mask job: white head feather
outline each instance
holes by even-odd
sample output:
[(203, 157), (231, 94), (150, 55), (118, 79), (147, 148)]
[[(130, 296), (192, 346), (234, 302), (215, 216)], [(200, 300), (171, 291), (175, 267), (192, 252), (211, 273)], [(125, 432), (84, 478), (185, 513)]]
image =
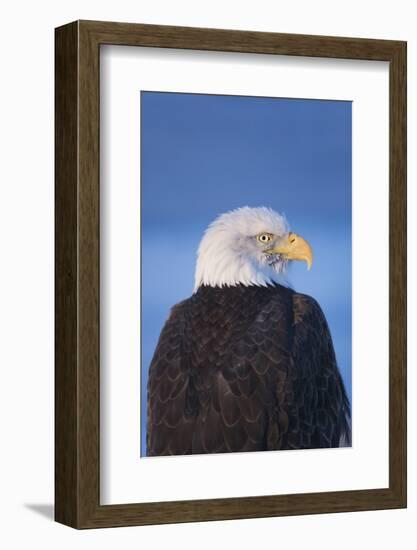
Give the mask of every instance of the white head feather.
[(209, 225), (199, 245), (195, 277), (195, 291), (202, 285), (215, 287), (243, 285), (248, 286), (254, 285), (265, 286), (275, 283), (287, 284), (284, 277), (286, 261), (278, 257), (272, 260), (267, 256), (257, 240), (257, 234), (268, 233), (278, 238), (288, 235), (289, 229), (285, 217), (266, 207), (259, 207), (255, 208), (243, 207), (220, 215), (216, 220)]

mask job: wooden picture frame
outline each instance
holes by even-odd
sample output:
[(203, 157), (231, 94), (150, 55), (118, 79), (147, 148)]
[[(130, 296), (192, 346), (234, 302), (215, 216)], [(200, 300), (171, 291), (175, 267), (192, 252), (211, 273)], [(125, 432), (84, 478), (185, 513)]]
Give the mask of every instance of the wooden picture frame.
[[(86, 21), (77, 21), (56, 29), (56, 265), (55, 454), (55, 521), (77, 528), (91, 528), (276, 516), (400, 508), (406, 507), (406, 42), (394, 41), (331, 37)], [(100, 197), (99, 174), (99, 66), (100, 46), (106, 44), (252, 53), (346, 59), (389, 61), (390, 108), (389, 149), (389, 221), (390, 241), (396, 243), (395, 251), (390, 247), (389, 274), (389, 488), (316, 493), (114, 505), (101, 505), (99, 491), (100, 400), (99, 307), (99, 205)]]

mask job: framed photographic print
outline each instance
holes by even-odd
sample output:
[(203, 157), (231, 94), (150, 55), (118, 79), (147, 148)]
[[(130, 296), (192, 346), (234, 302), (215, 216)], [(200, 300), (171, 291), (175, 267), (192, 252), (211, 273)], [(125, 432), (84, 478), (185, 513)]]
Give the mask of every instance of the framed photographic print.
[(56, 520), (72, 527), (89, 528), (396, 508), (406, 507), (406, 43), (393, 41), (83, 21), (76, 21), (56, 30)]

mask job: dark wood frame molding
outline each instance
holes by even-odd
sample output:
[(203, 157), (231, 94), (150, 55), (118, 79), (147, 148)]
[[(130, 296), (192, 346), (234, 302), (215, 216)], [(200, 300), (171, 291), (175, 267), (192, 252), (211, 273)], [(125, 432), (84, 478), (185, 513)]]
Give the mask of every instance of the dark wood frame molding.
[[(56, 29), (56, 275), (56, 403), (55, 401), (56, 473), (55, 521), (77, 528), (90, 528), (321, 513), (398, 508), (406, 507), (406, 42), (394, 41), (285, 34), (85, 21), (77, 21)], [(389, 331), (390, 344), (389, 385), (389, 488), (319, 493), (117, 505), (100, 505), (99, 485), (99, 376), (99, 161), (99, 55), (102, 44), (140, 46), (333, 58), (389, 61), (390, 101), (390, 242), (395, 242), (395, 247), (390, 246)]]

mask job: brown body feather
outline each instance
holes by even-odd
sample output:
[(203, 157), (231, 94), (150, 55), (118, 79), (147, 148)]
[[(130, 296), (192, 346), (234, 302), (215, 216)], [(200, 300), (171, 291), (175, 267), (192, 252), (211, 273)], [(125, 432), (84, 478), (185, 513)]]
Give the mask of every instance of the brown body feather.
[(337, 365), (330, 332), (322, 310), (314, 299), (277, 285), (273, 287), (241, 286), (223, 288), (203, 286), (190, 298), (174, 306), (160, 336), (149, 371), (148, 390), (147, 456), (334, 447), (350, 444), (350, 407)]

